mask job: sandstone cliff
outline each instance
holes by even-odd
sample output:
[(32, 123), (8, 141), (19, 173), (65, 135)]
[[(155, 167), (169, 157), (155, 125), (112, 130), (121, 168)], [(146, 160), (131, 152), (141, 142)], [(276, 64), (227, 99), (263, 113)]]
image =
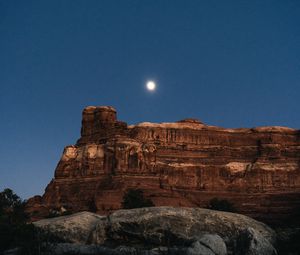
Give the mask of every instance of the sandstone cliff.
[(81, 136), (75, 145), (65, 147), (64, 151), (55, 171), (55, 177), (48, 185), (43, 196), (30, 199), (28, 203), (28, 211), (36, 218), (44, 216), (52, 209), (59, 209), (63, 208), (72, 211), (92, 210), (101, 213), (106, 213), (119, 209), (124, 192), (129, 188), (138, 188), (143, 189), (146, 195), (158, 206), (174, 206), (205, 207), (210, 199), (217, 197), (229, 200), (233, 203), (239, 212), (269, 223), (278, 223), (293, 218), (300, 205), (300, 130), (283, 127), (270, 127), (229, 129), (206, 125), (197, 120), (187, 119), (173, 123), (142, 123), (135, 125), (129, 125), (117, 120), (115, 108), (109, 107), (86, 107), (83, 112)]

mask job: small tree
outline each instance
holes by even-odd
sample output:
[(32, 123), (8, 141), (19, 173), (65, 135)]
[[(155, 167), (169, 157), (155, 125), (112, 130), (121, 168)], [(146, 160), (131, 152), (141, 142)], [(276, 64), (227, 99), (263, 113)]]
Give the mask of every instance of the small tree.
[(25, 211), (25, 201), (24, 201), (10, 189), (4, 189), (0, 194), (0, 253), (8, 249), (14, 248), (18, 248), (19, 250), (18, 254), (41, 254), (38, 253), (41, 243), (40, 244), (37, 231), (33, 224), (27, 223), (28, 217)]
[(209, 201), (208, 209), (216, 210), (221, 211), (231, 212), (235, 212), (237, 210), (234, 207), (234, 205), (232, 203), (225, 199), (214, 198)]
[(149, 199), (146, 199), (142, 190), (140, 189), (128, 189), (126, 193), (124, 194), (123, 198), (122, 207), (125, 209), (129, 209), (146, 207), (150, 207), (154, 206), (153, 202)]
[(6, 249), (13, 247), (20, 239), (21, 234), (26, 230), (27, 230), (27, 226), (26, 222), (28, 218), (24, 210), (25, 202), (21, 200), (19, 196), (18, 196), (10, 189), (4, 189), (0, 194), (0, 252)]

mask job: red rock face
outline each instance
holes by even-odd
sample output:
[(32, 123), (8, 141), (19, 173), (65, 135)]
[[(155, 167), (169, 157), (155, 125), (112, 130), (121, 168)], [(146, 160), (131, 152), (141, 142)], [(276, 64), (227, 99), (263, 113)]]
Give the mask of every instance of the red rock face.
[(143, 189), (145, 193), (156, 205), (204, 207), (208, 205), (209, 200), (215, 197), (226, 199), (233, 203), (239, 212), (269, 223), (278, 223), (292, 217), (300, 205), (300, 131), (283, 127), (266, 127), (247, 129), (228, 129), (205, 125), (201, 122), (193, 119), (187, 119), (174, 123), (145, 123), (129, 126), (125, 123), (117, 120), (115, 110), (111, 107), (86, 107), (83, 112), (81, 137), (74, 146), (67, 146), (64, 151), (55, 171), (55, 177), (47, 187), (44, 195), (39, 199), (29, 200), (28, 209), (33, 216), (38, 218), (45, 215), (45, 211), (62, 207), (72, 211), (93, 210), (102, 213), (108, 213), (115, 210), (120, 209), (123, 195), (128, 188), (138, 188)]

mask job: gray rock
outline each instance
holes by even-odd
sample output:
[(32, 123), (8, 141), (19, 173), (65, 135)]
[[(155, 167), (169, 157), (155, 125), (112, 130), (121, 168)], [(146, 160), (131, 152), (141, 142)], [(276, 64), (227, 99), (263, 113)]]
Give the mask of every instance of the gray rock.
[(52, 253), (58, 255), (68, 254), (72, 254), (91, 255), (96, 254), (99, 252), (100, 248), (99, 248), (95, 245), (85, 245), (81, 244), (65, 243), (60, 243), (56, 245), (52, 251)]
[(239, 243), (238, 241), (239, 246), (237, 250), (237, 255), (270, 255), (268, 254), (276, 255), (277, 253), (270, 241), (265, 238), (258, 232), (253, 229), (253, 228), (250, 227), (242, 231), (239, 237)]
[(92, 255), (100, 254), (103, 255), (183, 255), (187, 254), (185, 249), (179, 249), (163, 247), (160, 247), (149, 250), (145, 250), (143, 249), (125, 246), (120, 246), (115, 248), (111, 248), (95, 245), (85, 245), (79, 244), (63, 243), (59, 243), (51, 252), (51, 254), (60, 255), (69, 254)]
[(210, 248), (205, 246), (198, 241), (197, 241), (193, 243), (192, 246), (188, 248), (186, 254), (189, 255), (216, 255)]
[(225, 255), (227, 254), (227, 250), (226, 245), (222, 238), (220, 236), (213, 234), (215, 235), (209, 234), (205, 234), (199, 239), (199, 243), (204, 246), (208, 248), (216, 255)]
[(90, 235), (96, 225), (101, 219), (106, 218), (105, 216), (101, 216), (93, 213), (87, 212), (76, 213), (71, 215), (58, 217), (54, 218), (45, 219), (32, 223), (37, 227), (43, 232), (47, 234), (54, 234), (56, 238), (62, 242), (71, 243), (85, 244), (89, 238)]
[(43, 230), (47, 230), (65, 242), (76, 244), (89, 244), (90, 246), (101, 247), (101, 254), (127, 254), (131, 255), (138, 254), (145, 255), (172, 254), (203, 254), (224, 255), (228, 253), (254, 255), (254, 254), (271, 255), (276, 252), (273, 246), (276, 236), (274, 231), (264, 224), (245, 216), (237, 214), (198, 208), (152, 207), (117, 211), (108, 216), (100, 216), (96, 214), (85, 212), (67, 216), (43, 220), (35, 223), (35, 225)]
[(153, 207), (151, 208), (144, 208), (128, 210), (120, 210), (113, 213), (106, 218), (102, 218), (99, 222), (91, 236), (90, 242), (100, 244), (113, 243), (117, 245), (125, 243), (130, 246), (130, 245), (171, 246), (177, 245), (187, 247), (200, 238), (205, 234), (217, 235), (225, 241), (227, 247), (234, 251), (239, 250), (239, 237), (246, 229), (251, 228), (260, 236), (271, 244), (275, 243), (275, 232), (270, 228), (262, 223), (243, 215), (199, 208), (183, 208), (161, 207)]

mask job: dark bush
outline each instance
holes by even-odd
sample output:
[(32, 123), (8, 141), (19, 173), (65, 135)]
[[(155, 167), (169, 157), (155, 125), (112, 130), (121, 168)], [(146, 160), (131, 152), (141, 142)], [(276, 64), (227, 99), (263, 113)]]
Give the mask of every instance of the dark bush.
[(236, 209), (235, 209), (233, 204), (229, 201), (225, 199), (214, 198), (209, 201), (208, 209), (216, 210), (221, 211), (232, 212), (236, 212)]
[(49, 235), (41, 234), (34, 226), (33, 224), (27, 222), (29, 218), (25, 212), (25, 201), (21, 200), (11, 189), (4, 189), (0, 194), (0, 254), (4, 251), (9, 249), (18, 248), (18, 254), (41, 254), (42, 249), (49, 238)]
[(149, 199), (146, 199), (142, 190), (140, 189), (130, 189), (124, 194), (123, 198), (122, 207), (125, 209), (139, 208), (146, 207), (150, 207), (154, 206), (153, 202)]
[(278, 252), (278, 254), (283, 255), (299, 254), (300, 248), (300, 242), (299, 244), (300, 236), (300, 228), (296, 226), (292, 227), (284, 227), (276, 228), (275, 230), (277, 234), (277, 239), (276, 248)]
[(88, 203), (88, 208), (90, 212), (92, 212), (96, 213), (97, 211), (97, 206), (94, 199), (91, 199)]

